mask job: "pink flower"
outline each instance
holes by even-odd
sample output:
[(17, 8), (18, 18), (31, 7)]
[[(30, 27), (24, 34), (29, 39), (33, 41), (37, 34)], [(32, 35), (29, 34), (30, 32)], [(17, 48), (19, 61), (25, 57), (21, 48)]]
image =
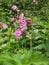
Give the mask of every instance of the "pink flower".
[(20, 29), (17, 29), (15, 32), (15, 38), (18, 39), (19, 37), (19, 35), (20, 37), (22, 33)]
[(22, 32), (28, 28), (26, 27), (22, 27), (21, 30)]
[(22, 32), (23, 31), (27, 29), (27, 22), (25, 20), (20, 24), (20, 28)]
[(15, 5), (13, 5), (12, 8), (13, 11), (17, 11), (18, 9), (19, 8)]
[(12, 17), (11, 21), (15, 21), (17, 19), (13, 17)]
[(8, 27), (8, 25), (6, 24), (2, 24), (3, 29), (7, 29)]
[(24, 18), (24, 14), (22, 12), (19, 17), (19, 18), (18, 22), (22, 23)]
[(16, 26), (16, 22), (13, 22), (13, 25)]
[(19, 17), (19, 19), (23, 20), (22, 19), (24, 18), (24, 14), (22, 12)]
[(21, 19), (19, 19), (18, 22), (21, 23), (24, 21)]

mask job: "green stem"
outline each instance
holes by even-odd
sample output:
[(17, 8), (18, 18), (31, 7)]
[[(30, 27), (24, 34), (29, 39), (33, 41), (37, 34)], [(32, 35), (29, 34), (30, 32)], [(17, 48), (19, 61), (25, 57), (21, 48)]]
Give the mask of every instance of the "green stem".
[(32, 50), (32, 37), (30, 40), (30, 50)]
[(22, 44), (22, 49), (23, 47), (23, 42)]
[(25, 43), (25, 49), (26, 47), (26, 41)]

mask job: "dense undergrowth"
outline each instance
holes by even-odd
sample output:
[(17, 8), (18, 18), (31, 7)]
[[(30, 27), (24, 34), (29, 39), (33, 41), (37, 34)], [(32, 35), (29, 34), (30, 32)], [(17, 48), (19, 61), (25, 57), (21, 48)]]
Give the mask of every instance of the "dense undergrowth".
[[(26, 0), (8, 0), (10, 1), (6, 0), (0, 0), (0, 65), (49, 65), (49, 0), (36, 0), (35, 2), (32, 0), (28, 0), (30, 1)], [(13, 7), (14, 4), (14, 8), (16, 5), (16, 11)], [(18, 31), (19, 33), (16, 32)], [(21, 27), (22, 25), (22, 29)], [(18, 33), (18, 37), (17, 35)], [(23, 22), (25, 23), (22, 23)]]

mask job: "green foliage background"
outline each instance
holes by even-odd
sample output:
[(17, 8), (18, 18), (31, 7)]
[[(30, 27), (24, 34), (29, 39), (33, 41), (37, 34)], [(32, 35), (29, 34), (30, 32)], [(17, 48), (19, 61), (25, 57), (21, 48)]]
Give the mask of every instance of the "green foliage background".
[[(32, 65), (30, 64), (34, 65), (32, 64), (39, 65), (43, 65), (41, 64), (45, 65), (49, 65), (49, 57), (48, 59), (49, 55), (49, 0), (38, 0), (38, 4), (33, 3), (33, 0), (0, 0), (0, 19), (3, 23), (7, 23), (9, 26), (10, 27), (6, 30), (2, 30), (0, 27), (0, 65)], [(26, 18), (30, 17), (32, 19), (33, 23), (34, 23), (33, 28), (32, 30), (29, 29), (30, 34), (28, 34), (29, 35), (22, 40), (20, 40), (20, 39), (16, 41), (14, 37), (14, 34), (13, 33), (16, 28), (14, 28), (11, 24), (11, 17), (14, 15), (10, 13), (12, 5), (15, 5), (13, 4), (17, 5), (20, 11), (19, 13), (15, 14), (15, 16), (17, 19), (19, 15), (22, 11), (24, 13)], [(32, 48), (33, 50), (32, 51), (28, 50), (29, 48), (29, 46), (32, 42)], [(13, 52), (15, 49), (19, 51), (17, 51), (18, 53), (19, 54), (14, 54)], [(24, 45), (26, 42), (26, 47), (23, 47), (23, 50), (22, 47), (21, 48), (23, 42)], [(32, 39), (31, 40), (33, 41), (30, 41), (30, 35), (31, 33), (32, 35)]]

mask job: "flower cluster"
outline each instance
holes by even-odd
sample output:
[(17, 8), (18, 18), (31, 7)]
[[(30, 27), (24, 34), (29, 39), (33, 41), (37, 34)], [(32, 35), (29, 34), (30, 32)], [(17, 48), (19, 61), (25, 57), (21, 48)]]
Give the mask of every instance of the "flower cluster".
[[(21, 37), (25, 37), (23, 36), (27, 34), (26, 33), (29, 25), (30, 27), (32, 24), (32, 22), (30, 18), (27, 19), (25, 18), (23, 13), (21, 13), (18, 20), (19, 28), (15, 30), (14, 34), (16, 39), (18, 39), (21, 35)], [(17, 24), (16, 19), (14, 16), (13, 16), (11, 19), (11, 20), (13, 24), (13, 26), (18, 26), (15, 24)], [(1, 22), (0, 21), (0, 25), (3, 29), (7, 29), (8, 27), (8, 25)], [(13, 5), (11, 9), (14, 11), (17, 11), (18, 9), (19, 8), (15, 5)], [(15, 28), (16, 28), (17, 27), (15, 27)]]
[(17, 19), (13, 17), (12, 17), (11, 21), (15, 21)]
[(21, 37), (22, 35), (22, 33), (25, 29), (27, 25), (27, 24), (24, 18), (24, 14), (22, 12), (19, 17), (19, 20), (18, 21), (20, 25), (19, 30), (18, 28), (15, 32), (15, 38), (18, 39), (20, 35)]
[(13, 22), (13, 26), (16, 26), (16, 21), (15, 23), (16, 19), (15, 17), (12, 17), (11, 20)]
[(17, 11), (18, 9), (19, 8), (15, 5), (13, 5), (11, 9), (14, 11)]
[(2, 24), (4, 23), (0, 22), (0, 26), (4, 29), (7, 29), (8, 27), (8, 25), (6, 24)]
[(19, 35), (20, 37), (22, 33), (20, 29), (17, 29), (15, 32), (15, 38), (18, 39)]
[(8, 27), (8, 25), (6, 24), (2, 24), (3, 29), (7, 29)]
[[(26, 33), (26, 31), (28, 27), (29, 26), (33, 23), (32, 22), (30, 18), (26, 19), (24, 18), (24, 14), (22, 12), (19, 17), (19, 21), (18, 19), (19, 25), (20, 23), (19, 30), (18, 28), (15, 32), (15, 38), (18, 39), (21, 35), (23, 37)], [(24, 32), (25, 32), (25, 33), (24, 34)]]

